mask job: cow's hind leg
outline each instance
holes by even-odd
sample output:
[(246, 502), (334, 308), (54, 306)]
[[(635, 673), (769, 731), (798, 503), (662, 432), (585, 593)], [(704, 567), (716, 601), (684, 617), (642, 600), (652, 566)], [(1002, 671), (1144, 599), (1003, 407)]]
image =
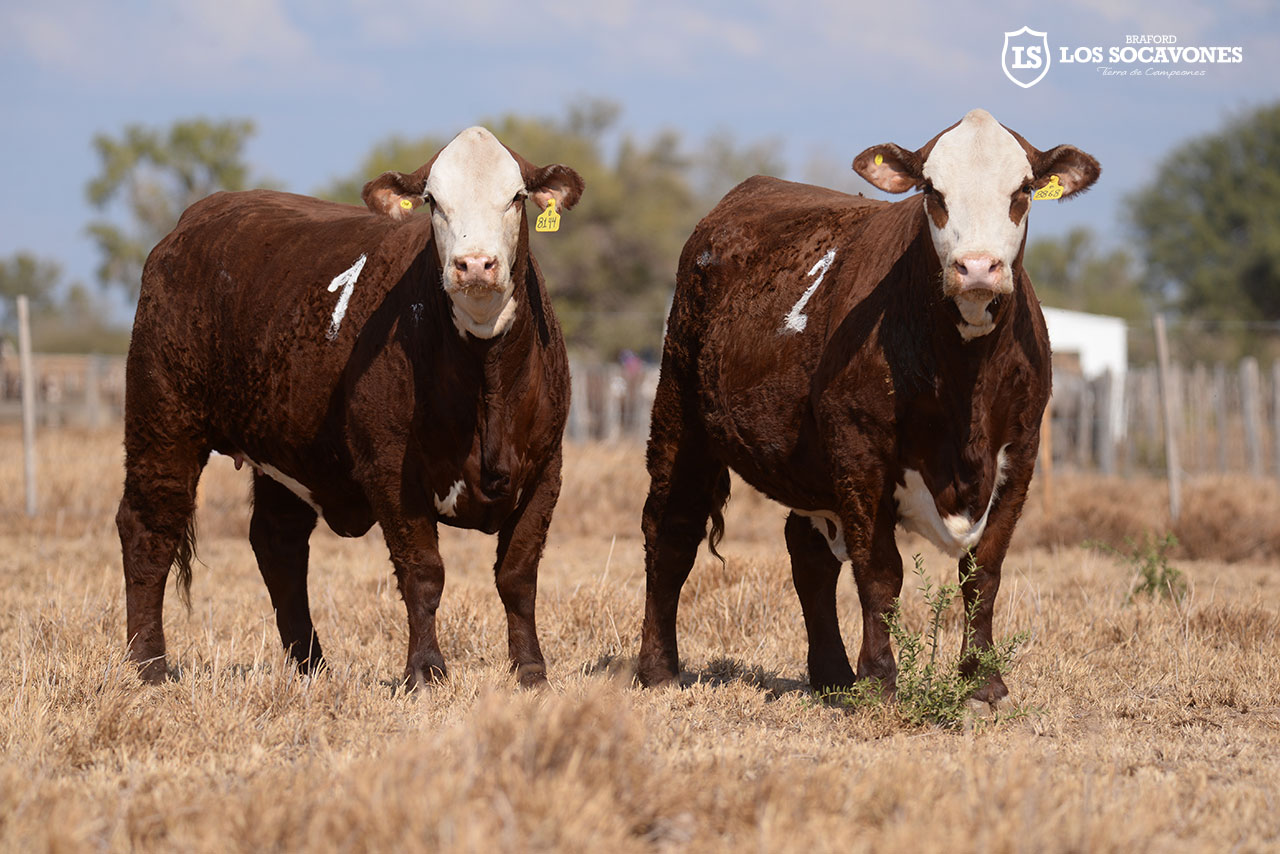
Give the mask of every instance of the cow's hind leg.
[(307, 587), (309, 539), (317, 520), (317, 513), (313, 508), (271, 477), (258, 473), (253, 478), (253, 508), (249, 536), (261, 573), (269, 592), (282, 642), (301, 672), (310, 673), (323, 663), (322, 650), (311, 619)]
[(832, 526), (831, 540), (836, 541), (839, 532), (834, 523), (825, 519), (806, 517), (794, 512), (788, 516), (785, 528), (785, 538), (791, 561), (793, 581), (801, 604), (808, 638), (808, 666), (811, 685), (816, 694), (851, 688), (854, 676), (841, 635), (836, 610), (836, 586), (842, 564), (816, 526)]
[(723, 527), (718, 513), (729, 495), (729, 476), (727, 468), (714, 458), (704, 431), (698, 425), (686, 424), (680, 411), (679, 389), (670, 374), (664, 374), (655, 403), (655, 413), (648, 450), (648, 466), (651, 482), (642, 518), (646, 559), (646, 603), (637, 675), (643, 685), (659, 685), (679, 678), (676, 620), (681, 589), (691, 570), (700, 543), (705, 536), (708, 517), (714, 517), (712, 545)]
[(127, 443), (125, 489), (115, 518), (121, 543), (125, 586), (129, 658), (138, 665), (141, 679), (155, 685), (167, 677), (163, 623), (164, 587), (171, 567), (176, 566), (182, 595), (189, 595), (190, 562), (194, 555), (194, 531), (192, 525), (197, 482), (209, 452), (192, 445), (149, 440)]
[(532, 687), (546, 682), (546, 666), (537, 636), (535, 613), (538, 568), (561, 483), (561, 457), (558, 452), (523, 505), (499, 531), (495, 576), (496, 585), (507, 616), (509, 653), (512, 668), (523, 687)]

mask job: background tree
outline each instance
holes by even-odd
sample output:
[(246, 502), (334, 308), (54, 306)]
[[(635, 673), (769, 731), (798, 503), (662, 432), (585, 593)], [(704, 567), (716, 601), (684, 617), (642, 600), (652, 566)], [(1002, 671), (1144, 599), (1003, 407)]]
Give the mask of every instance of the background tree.
[(1153, 181), (1128, 199), (1128, 215), (1134, 227), (1147, 269), (1145, 286), (1155, 296), (1187, 317), (1212, 321), (1280, 321), (1280, 107), (1279, 103), (1253, 111), (1229, 122), (1222, 131), (1186, 142), (1173, 150), (1162, 162)]
[(166, 132), (138, 125), (128, 125), (118, 139), (101, 133), (92, 141), (101, 161), (100, 173), (85, 188), (90, 202), (105, 213), (119, 206), (129, 224), (123, 227), (112, 219), (100, 219), (89, 224), (89, 231), (104, 256), (96, 273), (103, 284), (120, 286), (135, 300), (139, 289), (142, 265), (149, 251), (174, 226), (183, 209), (216, 190), (240, 190), (248, 185), (248, 168), (243, 159), (244, 144), (255, 128), (248, 120), (215, 121), (198, 119), (175, 122)]
[(9, 335), (16, 332), (16, 297), (24, 295), (28, 297), (33, 312), (41, 310), (52, 304), (56, 288), (61, 276), (61, 269), (58, 263), (41, 259), (29, 252), (18, 252), (8, 259), (0, 260), (0, 330)]
[(1048, 306), (1119, 317), (1136, 324), (1148, 324), (1151, 314), (1148, 300), (1142, 290), (1140, 275), (1133, 257), (1124, 249), (1100, 250), (1092, 230), (1079, 226), (1061, 238), (1040, 238), (1027, 247), (1024, 263), (1042, 303)]
[(16, 296), (25, 295), (30, 300), (32, 336), (35, 348), (41, 352), (60, 353), (124, 353), (127, 347), (129, 335), (128, 330), (113, 324), (98, 295), (78, 281), (64, 287), (61, 267), (55, 262), (39, 258), (30, 252), (20, 252), (0, 261), (0, 337), (17, 341)]
[[(687, 150), (678, 133), (666, 130), (645, 141), (615, 130), (620, 108), (608, 100), (588, 100), (571, 106), (560, 120), (509, 114), (479, 121), (534, 164), (567, 163), (583, 176), (587, 189), (580, 203), (566, 216), (559, 233), (531, 234), (532, 245), (543, 269), (569, 344), (611, 358), (625, 348), (657, 358), (680, 251), (696, 223), (730, 187), (752, 174), (781, 172), (776, 142), (737, 147), (727, 135), (713, 136), (701, 149)], [(359, 192), (366, 181), (386, 170), (411, 171), (426, 162), (449, 139), (432, 135), (415, 141), (396, 137), (376, 145), (355, 174), (338, 180), (316, 194), (339, 201), (360, 204)]]

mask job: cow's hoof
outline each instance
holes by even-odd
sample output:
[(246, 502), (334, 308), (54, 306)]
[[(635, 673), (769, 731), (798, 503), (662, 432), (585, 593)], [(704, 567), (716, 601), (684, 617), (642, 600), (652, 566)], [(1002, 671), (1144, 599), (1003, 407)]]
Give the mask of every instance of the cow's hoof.
[(406, 670), (403, 682), (406, 690), (411, 692), (426, 688), (445, 680), (447, 676), (447, 670), (441, 657), (436, 656), (436, 661), (417, 666), (410, 665)]
[(523, 664), (517, 667), (515, 671), (519, 686), (524, 689), (535, 689), (547, 687), (545, 664), (541, 662)]
[(972, 700), (982, 703), (985, 703), (994, 708), (1008, 696), (1008, 690), (999, 674), (994, 674), (988, 678), (987, 682), (976, 690), (972, 696)]
[(856, 678), (847, 660), (830, 664), (810, 661), (809, 665), (810, 685), (814, 694), (820, 696), (835, 695), (849, 692), (853, 687)]
[(142, 682), (151, 685), (159, 685), (170, 679), (170, 673), (163, 655), (139, 663), (139, 676)]
[(678, 672), (673, 672), (669, 667), (640, 664), (636, 674), (637, 680), (642, 687), (649, 688), (656, 688), (671, 684), (678, 684)]

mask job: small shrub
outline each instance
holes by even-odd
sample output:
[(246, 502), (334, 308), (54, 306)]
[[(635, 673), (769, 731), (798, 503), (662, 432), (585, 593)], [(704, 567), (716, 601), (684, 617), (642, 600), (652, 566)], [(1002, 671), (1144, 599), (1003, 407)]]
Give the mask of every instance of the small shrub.
[(1186, 594), (1186, 581), (1181, 571), (1169, 563), (1168, 556), (1178, 545), (1177, 538), (1171, 532), (1159, 537), (1149, 531), (1140, 543), (1126, 538), (1126, 550), (1122, 551), (1105, 544), (1093, 542), (1086, 545), (1111, 554), (1122, 560), (1134, 574), (1126, 601), (1130, 603), (1140, 594), (1153, 598), (1159, 595), (1180, 603)]
[[(971, 714), (966, 703), (973, 694), (991, 675), (1008, 672), (1018, 647), (1027, 639), (1025, 632), (997, 642), (990, 649), (973, 650), (971, 624), (979, 603), (977, 596), (966, 611), (964, 623), (968, 653), (977, 659), (977, 668), (970, 677), (960, 673), (960, 657), (940, 657), (940, 630), (944, 614), (961, 594), (963, 585), (976, 573), (977, 567), (971, 554), (968, 566), (958, 582), (935, 586), (926, 576), (922, 557), (916, 554), (914, 572), (928, 612), (927, 623), (923, 631), (912, 631), (904, 625), (900, 597), (884, 618), (891, 638), (897, 648), (898, 671), (896, 690), (896, 709), (903, 721), (911, 725), (935, 724), (947, 728), (959, 728)], [(883, 697), (882, 687), (877, 680), (859, 680), (849, 691), (839, 692), (838, 702), (857, 708), (863, 708), (880, 703)], [(999, 719), (1023, 716), (1027, 710), (1015, 710), (1012, 714), (1001, 715)]]

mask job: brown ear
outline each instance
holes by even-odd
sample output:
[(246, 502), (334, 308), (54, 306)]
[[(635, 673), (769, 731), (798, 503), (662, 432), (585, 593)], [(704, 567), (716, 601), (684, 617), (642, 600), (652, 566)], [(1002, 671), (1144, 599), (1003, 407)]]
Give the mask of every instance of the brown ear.
[(526, 176), (526, 189), (530, 192), (530, 196), (540, 209), (545, 209), (549, 200), (554, 198), (558, 210), (567, 210), (573, 207), (580, 199), (585, 187), (585, 182), (577, 172), (569, 167), (559, 164), (553, 164), (540, 169), (531, 177)]
[(384, 215), (397, 220), (404, 219), (425, 202), (425, 175), (420, 176), (417, 172), (409, 174), (398, 172), (387, 172), (365, 184), (362, 193), (362, 197), (367, 207), (375, 213)]
[(585, 188), (585, 182), (575, 170), (562, 164), (554, 164), (542, 167), (535, 166), (505, 144), (504, 146), (519, 166), (526, 189), (539, 209), (545, 209), (549, 200), (555, 199), (558, 210), (568, 210), (578, 202)]
[(1045, 152), (1036, 152), (1031, 159), (1032, 167), (1035, 180), (1035, 187), (1039, 188), (1049, 183), (1051, 176), (1056, 175), (1064, 188), (1063, 199), (1084, 191), (1094, 184), (1100, 175), (1101, 169), (1097, 160), (1090, 155), (1072, 146), (1060, 145)]
[(855, 158), (852, 165), (854, 170), (875, 187), (889, 193), (901, 193), (921, 186), (923, 179), (922, 172), (923, 160), (917, 152), (908, 151), (892, 143), (888, 143), (869, 147)]

